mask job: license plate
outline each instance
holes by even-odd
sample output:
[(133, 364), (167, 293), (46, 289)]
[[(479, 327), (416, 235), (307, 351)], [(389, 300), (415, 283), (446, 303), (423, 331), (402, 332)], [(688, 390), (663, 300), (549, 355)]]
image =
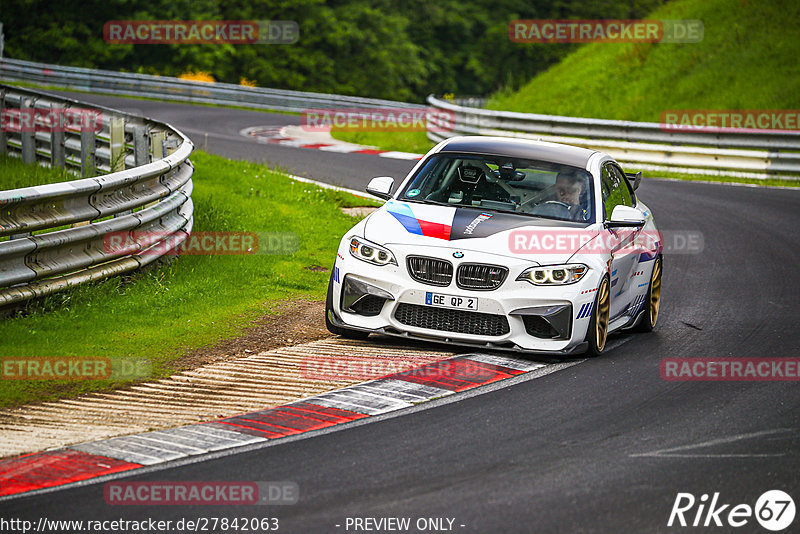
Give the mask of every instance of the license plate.
[(427, 292), (425, 301), (427, 305), (441, 307), (472, 310), (477, 310), (478, 306), (478, 299), (476, 298), (457, 296)]

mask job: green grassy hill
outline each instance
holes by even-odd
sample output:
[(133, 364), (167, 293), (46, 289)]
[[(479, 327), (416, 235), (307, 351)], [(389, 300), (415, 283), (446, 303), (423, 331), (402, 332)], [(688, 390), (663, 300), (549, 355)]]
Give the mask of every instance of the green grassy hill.
[(659, 122), (662, 110), (678, 109), (800, 109), (800, 3), (795, 0), (675, 0), (653, 12), (647, 19), (701, 19), (705, 26), (704, 40), (694, 44), (633, 43), (595, 43), (582, 46), (558, 64), (538, 75), (515, 93), (494, 95), (487, 106), (493, 109), (560, 115)]

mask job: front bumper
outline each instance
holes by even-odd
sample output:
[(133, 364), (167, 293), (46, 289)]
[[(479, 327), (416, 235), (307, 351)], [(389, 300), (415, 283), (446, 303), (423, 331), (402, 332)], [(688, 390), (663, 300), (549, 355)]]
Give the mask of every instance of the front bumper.
[[(344, 240), (336, 260), (333, 293), (333, 312), (328, 319), (341, 327), (414, 339), (485, 348), (531, 353), (570, 354), (586, 350), (585, 339), (596, 289), (601, 275), (594, 268), (578, 283), (565, 286), (536, 286), (516, 279), (522, 271), (535, 264), (507, 257), (508, 275), (500, 287), (494, 290), (468, 290), (457, 287), (455, 279), (447, 286), (435, 286), (416, 281), (407, 272), (405, 252), (448, 260), (456, 270), (460, 262), (451, 255), (455, 249), (440, 247), (419, 247), (406, 251), (393, 248), (398, 265), (373, 266), (351, 256)], [(477, 307), (470, 311), (431, 306), (425, 302), (427, 293), (432, 293), (476, 300)], [(469, 263), (498, 264), (498, 256), (469, 251)]]
[(585, 341), (568, 349), (564, 349), (559, 351), (524, 348), (517, 345), (505, 343), (501, 344), (496, 344), (490, 341), (483, 342), (473, 341), (469, 341), (458, 338), (450, 338), (446, 336), (431, 336), (415, 334), (408, 331), (398, 331), (391, 327), (374, 329), (357, 327), (343, 322), (333, 311), (329, 319), (333, 325), (345, 328), (379, 334), (420, 341), (447, 344), (454, 344), (467, 347), (472, 347), (491, 350), (496, 350), (517, 352), (525, 354), (538, 354), (549, 355), (558, 354), (567, 355), (584, 353), (587, 349), (589, 344)]

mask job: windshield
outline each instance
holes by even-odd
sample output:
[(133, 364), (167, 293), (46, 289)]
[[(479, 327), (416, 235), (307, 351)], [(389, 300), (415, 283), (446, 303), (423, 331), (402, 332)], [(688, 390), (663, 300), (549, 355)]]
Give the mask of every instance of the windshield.
[(437, 154), (429, 159), (398, 196), (399, 200), (455, 206), (474, 207), (484, 210), (516, 213), (552, 219), (588, 222), (594, 222), (594, 200), (591, 176), (586, 170), (571, 166), (532, 160), (524, 160), (500, 156), (465, 154)]

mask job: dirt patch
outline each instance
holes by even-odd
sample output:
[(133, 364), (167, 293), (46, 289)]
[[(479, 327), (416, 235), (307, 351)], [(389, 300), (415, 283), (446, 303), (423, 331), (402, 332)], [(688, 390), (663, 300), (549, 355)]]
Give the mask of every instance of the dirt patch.
[(276, 303), (272, 308), (272, 313), (266, 314), (253, 321), (243, 334), (237, 337), (224, 340), (214, 345), (199, 348), (191, 351), (170, 363), (170, 367), (176, 371), (193, 369), (209, 363), (223, 361), (282, 347), (291, 346), (327, 338), (332, 336), (325, 326), (324, 315), (324, 301), (317, 301), (296, 299)]
[(363, 217), (370, 214), (378, 209), (377, 207), (367, 206), (360, 206), (358, 207), (346, 207), (340, 208), (342, 212), (349, 215), (353, 217)]

